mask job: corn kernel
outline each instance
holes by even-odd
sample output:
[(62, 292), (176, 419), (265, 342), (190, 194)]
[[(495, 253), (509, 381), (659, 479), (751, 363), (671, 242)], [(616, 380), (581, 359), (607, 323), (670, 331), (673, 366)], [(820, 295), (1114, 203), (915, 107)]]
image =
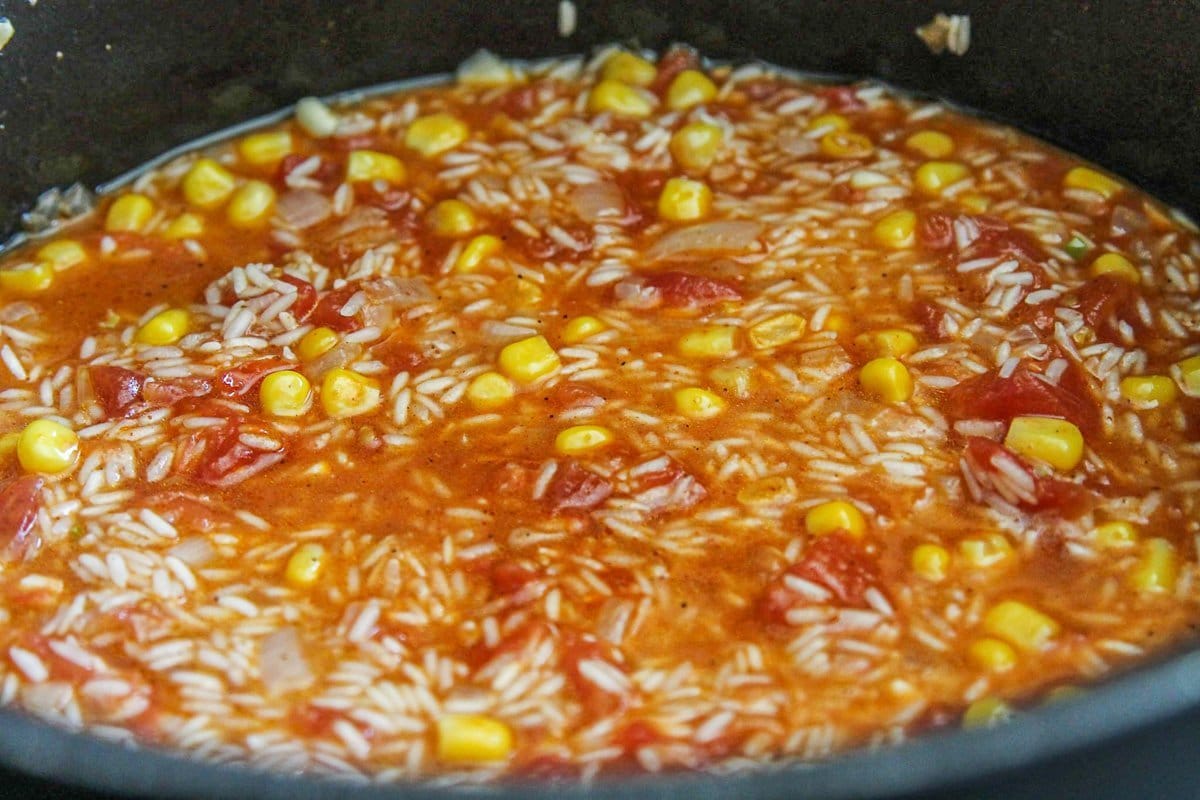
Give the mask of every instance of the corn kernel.
[(711, 369), (707, 375), (715, 386), (731, 396), (741, 399), (748, 398), (753, 390), (753, 371), (750, 366), (722, 366)]
[(833, 131), (822, 136), (819, 142), (820, 152), (828, 157), (836, 159), (861, 159), (870, 156), (874, 150), (874, 145), (870, 138), (862, 134), (850, 131)]
[(335, 368), (326, 373), (323, 379), (320, 393), (322, 406), (328, 416), (335, 418), (346, 418), (367, 413), (375, 409), (381, 402), (381, 392), (378, 382), (368, 377), (344, 368)]
[(904, 143), (906, 147), (929, 159), (939, 159), (946, 158), (954, 152), (954, 140), (946, 134), (936, 130), (923, 130), (914, 133), (907, 137)]
[(825, 113), (815, 117), (807, 124), (807, 130), (811, 131), (824, 130), (827, 132), (842, 132), (850, 130), (851, 124), (849, 120), (841, 114), (833, 113)]
[(737, 494), (737, 501), (745, 505), (770, 505), (777, 506), (790, 504), (797, 499), (797, 491), (793, 481), (782, 476), (770, 476), (753, 481), (742, 487)]
[(1173, 366), (1178, 375), (1184, 390), (1190, 396), (1200, 395), (1200, 356), (1193, 356), (1180, 361)]
[(1002, 673), (1010, 670), (1017, 664), (1017, 654), (1011, 645), (1001, 640), (989, 637), (985, 637), (975, 641), (968, 647), (968, 654), (971, 660), (980, 668), (994, 673)]
[(259, 395), (263, 409), (269, 414), (282, 417), (294, 417), (304, 415), (312, 406), (312, 388), (307, 378), (300, 373), (290, 370), (283, 370), (266, 375), (260, 383)]
[(297, 588), (309, 588), (316, 584), (328, 561), (328, 553), (322, 545), (312, 542), (303, 544), (296, 549), (288, 560), (285, 570), (285, 576), (288, 583)]
[(946, 578), (950, 562), (950, 554), (943, 546), (932, 544), (923, 544), (915, 547), (911, 555), (911, 566), (914, 572), (922, 578), (931, 582), (940, 582)]
[(679, 352), (686, 357), (701, 358), (720, 358), (725, 357), (735, 352), (737, 331), (735, 327), (720, 325), (711, 325), (695, 329), (683, 335), (680, 339), (678, 344)]
[(1046, 463), (1062, 471), (1070, 471), (1082, 460), (1084, 443), (1081, 432), (1073, 423), (1059, 418), (1034, 416), (1019, 416), (1012, 419), (1004, 441), (1006, 447), (1017, 453)]
[(647, 86), (653, 82), (657, 76), (657, 67), (649, 61), (633, 53), (626, 51), (618, 51), (605, 61), (601, 74), (602, 79), (616, 81), (633, 86)]
[(1102, 275), (1109, 275), (1136, 284), (1141, 282), (1141, 274), (1137, 269), (1127, 258), (1120, 254), (1112, 252), (1107, 252), (1096, 258), (1089, 267), (1089, 272), (1092, 277), (1098, 277)]
[(1003, 640), (1022, 650), (1031, 652), (1043, 650), (1057, 637), (1060, 631), (1060, 625), (1048, 616), (1019, 601), (1009, 600), (994, 605), (984, 616), (983, 628), (990, 635)]
[(235, 227), (248, 228), (260, 226), (268, 221), (274, 209), (276, 197), (275, 191), (267, 182), (252, 180), (242, 185), (232, 196), (227, 209), (227, 218)]
[(362, 182), (380, 180), (393, 184), (401, 184), (406, 180), (407, 171), (400, 159), (392, 155), (369, 150), (354, 150), (348, 155), (346, 174), (346, 180), (350, 182)]
[(992, 533), (985, 535), (967, 538), (959, 542), (958, 549), (963, 562), (974, 568), (987, 568), (999, 565), (1011, 559), (1014, 555), (1012, 545), (1004, 535), (999, 533)]
[(88, 259), (86, 250), (79, 242), (69, 239), (62, 239), (50, 242), (40, 248), (36, 254), (36, 259), (41, 262), (49, 263), (57, 270), (64, 270), (83, 263)]
[(477, 227), (478, 221), (474, 212), (466, 203), (456, 199), (448, 199), (437, 203), (430, 211), (427, 219), (432, 230), (436, 235), (448, 238), (457, 238), (470, 233)]
[(606, 79), (601, 81), (591, 90), (588, 100), (588, 110), (594, 113), (610, 112), (619, 116), (638, 117), (646, 117), (654, 110), (651, 101), (643, 92), (619, 81)]
[(516, 310), (528, 310), (536, 308), (543, 302), (543, 292), (541, 288), (535, 281), (520, 275), (510, 275), (502, 280), (496, 289), (496, 299)]
[(1138, 538), (1137, 532), (1132, 524), (1126, 521), (1111, 521), (1100, 525), (1093, 529), (1091, 534), (1097, 545), (1106, 549), (1113, 549), (1130, 547), (1136, 543)]
[(116, 199), (109, 208), (106, 216), (105, 229), (109, 232), (142, 232), (149, 223), (155, 212), (154, 203), (145, 195), (133, 193), (124, 195)]
[(918, 343), (915, 335), (905, 329), (884, 329), (862, 334), (855, 338), (855, 343), (879, 357), (885, 357), (900, 358), (910, 354), (916, 350)]
[(836, 334), (840, 334), (850, 330), (852, 326), (849, 315), (841, 311), (832, 311), (825, 316), (821, 325), (820, 330), (825, 331), (830, 331)]
[(224, 203), (236, 188), (236, 176), (218, 162), (208, 158), (203, 158), (196, 161), (184, 176), (181, 186), (183, 195), (189, 204), (204, 209), (213, 209)]
[(905, 402), (911, 397), (913, 389), (912, 377), (904, 364), (892, 357), (885, 356), (871, 360), (860, 369), (859, 382), (865, 391), (889, 403)]
[(454, 270), (461, 273), (469, 273), (478, 270), (486, 260), (499, 253), (503, 247), (502, 239), (490, 234), (482, 234), (472, 238), (465, 246), (455, 261)]
[(19, 462), (26, 471), (53, 474), (58, 474), (71, 468), (77, 461), (79, 454), (79, 438), (73, 430), (53, 420), (41, 419), (28, 423), (21, 432), (17, 441), (16, 450)]
[(415, 119), (409, 126), (405, 136), (405, 146), (428, 158), (434, 157), (457, 147), (469, 138), (470, 130), (466, 123), (449, 113), (440, 112)]
[(971, 174), (969, 170), (965, 165), (955, 162), (931, 161), (923, 164), (917, 169), (914, 175), (914, 183), (919, 192), (929, 196), (939, 196), (947, 187), (965, 179)]
[(805, 333), (807, 326), (806, 320), (798, 314), (789, 312), (769, 318), (750, 327), (747, 332), (747, 337), (752, 347), (759, 350), (777, 347), (800, 339)]
[(964, 729), (990, 728), (1008, 721), (1014, 715), (1011, 707), (1001, 699), (994, 697), (985, 697), (970, 704), (964, 712), (962, 719), (962, 725)]
[(166, 237), (172, 239), (181, 239), (196, 238), (204, 233), (204, 221), (200, 216), (190, 213), (183, 213), (170, 222), (164, 231)]
[(582, 342), (604, 331), (607, 327), (604, 322), (593, 316), (582, 315), (569, 320), (563, 329), (561, 336), (564, 343), (571, 345)]
[(1174, 591), (1179, 571), (1178, 557), (1174, 546), (1168, 540), (1161, 538), (1152, 538), (1145, 542), (1141, 559), (1130, 576), (1130, 584), (1138, 591), (1157, 594), (1170, 593)]
[(269, 131), (249, 135), (239, 142), (238, 149), (242, 158), (249, 163), (258, 166), (267, 166), (274, 165), (293, 152), (293, 140), (289, 131)]
[(158, 313), (142, 325), (135, 334), (135, 340), (140, 343), (155, 346), (162, 346), (174, 344), (187, 334), (191, 323), (190, 315), (185, 309), (171, 308)]
[(876, 241), (883, 246), (893, 249), (905, 249), (910, 248), (914, 245), (917, 220), (916, 214), (910, 210), (900, 210), (887, 215), (879, 220), (873, 228), (873, 234)]
[(33, 294), (44, 291), (52, 285), (54, 278), (54, 268), (49, 262), (30, 262), (11, 267), (0, 269), (0, 288), (10, 292), (22, 294)]
[(317, 327), (305, 334), (298, 343), (296, 351), (298, 356), (305, 361), (312, 361), (334, 348), (340, 341), (337, 333), (327, 327)]
[(676, 162), (686, 170), (697, 171), (707, 170), (715, 161), (723, 142), (723, 130), (712, 123), (694, 122), (683, 126), (673, 134), (669, 143), (669, 149)]
[(666, 97), (666, 106), (672, 110), (681, 110), (709, 102), (717, 96), (717, 87), (705, 74), (697, 70), (684, 70), (673, 79), (667, 90)]
[(489, 371), (476, 376), (469, 384), (466, 393), (467, 399), (476, 410), (483, 411), (491, 411), (506, 405), (516, 395), (511, 380), (497, 372)]
[(712, 192), (705, 183), (684, 178), (671, 178), (664, 185), (658, 201), (658, 212), (663, 219), (678, 222), (699, 220), (707, 216), (711, 210), (712, 200)]
[(607, 446), (614, 441), (613, 433), (607, 428), (597, 425), (577, 425), (563, 430), (555, 438), (555, 450), (561, 455), (579, 455), (597, 450)]
[(1175, 401), (1177, 397), (1177, 387), (1173, 380), (1167, 376), (1155, 375), (1146, 376), (1132, 376), (1122, 379), (1119, 386), (1121, 396), (1128, 400), (1139, 402), (1157, 402), (1160, 406), (1169, 404)]
[(706, 420), (720, 415), (726, 408), (726, 401), (718, 395), (710, 391), (696, 387), (688, 387), (675, 391), (674, 396), (675, 409), (680, 413), (689, 418), (696, 420)]
[(506, 375), (521, 384), (529, 384), (553, 374), (561, 368), (561, 362), (558, 355), (543, 336), (538, 335), (508, 344), (499, 353), (499, 365)]
[(805, 517), (805, 528), (810, 535), (819, 536), (839, 531), (844, 531), (855, 537), (860, 537), (865, 533), (866, 527), (865, 519), (857, 507), (846, 501), (837, 500), (819, 504), (808, 511)]
[(1063, 179), (1063, 185), (1068, 188), (1081, 189), (1094, 192), (1107, 200), (1122, 190), (1122, 185), (1115, 180), (1094, 170), (1084, 167), (1075, 167), (1066, 173)]
[(443, 762), (453, 764), (472, 764), (502, 761), (508, 758), (514, 747), (514, 739), (511, 729), (501, 721), (483, 715), (463, 714), (447, 714), (437, 720), (437, 756)]

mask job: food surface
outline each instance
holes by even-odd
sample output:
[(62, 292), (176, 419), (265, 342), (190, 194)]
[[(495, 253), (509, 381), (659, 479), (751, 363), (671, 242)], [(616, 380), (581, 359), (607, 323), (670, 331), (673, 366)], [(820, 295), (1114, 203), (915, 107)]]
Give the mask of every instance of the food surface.
[(985, 725), (1183, 641), (1200, 619), (1196, 534), (1200, 515), (1200, 246), (1192, 223), (1126, 184), (1017, 132), (873, 85), (806, 84), (761, 65), (709, 67), (683, 47), (655, 59), (620, 50), (529, 66), (477, 55), (450, 82), (336, 108), (309, 98), (288, 121), (170, 163), (102, 201), (92, 215), (5, 257), (0, 285), (0, 701), (98, 735), (280, 770), (403, 778), (584, 777), (641, 770), (734, 769), (899, 741), (935, 727)]

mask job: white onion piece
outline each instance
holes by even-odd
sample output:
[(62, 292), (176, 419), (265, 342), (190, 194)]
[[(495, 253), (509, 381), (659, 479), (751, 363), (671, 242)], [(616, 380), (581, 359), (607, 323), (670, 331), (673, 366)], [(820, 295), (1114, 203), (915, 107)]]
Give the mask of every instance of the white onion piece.
[(259, 657), (260, 677), (268, 693), (273, 693), (304, 688), (313, 681), (314, 676), (302, 651), (299, 636), (295, 628), (288, 626), (275, 631), (262, 641)]
[(621, 218), (626, 212), (626, 199), (619, 186), (609, 181), (600, 181), (577, 186), (569, 193), (568, 200), (577, 215), (585, 222), (592, 223)]
[(276, 213), (281, 222), (288, 227), (303, 229), (311, 227), (327, 219), (332, 214), (332, 205), (327, 197), (315, 191), (303, 189), (288, 191), (280, 196), (276, 205)]
[(196, 567), (201, 567), (211, 562), (216, 556), (215, 550), (207, 538), (198, 536), (183, 540), (168, 551), (168, 555), (174, 556), (189, 566)]
[(618, 305), (624, 308), (639, 310), (649, 310), (657, 307), (662, 303), (661, 291), (656, 287), (652, 286), (637, 278), (629, 278), (618, 282), (614, 287), (614, 296)]
[(36, 319), (40, 313), (36, 305), (22, 301), (18, 301), (9, 304), (0, 309), (0, 322), (9, 323), (14, 323), (26, 319)]
[(338, 345), (305, 366), (304, 371), (313, 381), (319, 381), (329, 370), (343, 367), (357, 359), (362, 354), (362, 347), (358, 343), (341, 341)]
[(663, 236), (650, 247), (647, 253), (651, 260), (660, 260), (676, 257), (694, 255), (706, 255), (715, 252), (730, 252), (744, 250), (754, 243), (763, 230), (763, 225), (757, 222), (745, 220), (723, 220), (699, 224), (671, 231)]
[(387, 213), (381, 209), (373, 206), (356, 206), (347, 216), (343, 222), (333, 231), (332, 236), (336, 238), (341, 237), (365, 228), (387, 225)]
[(362, 311), (364, 324), (386, 329), (393, 321), (397, 310), (407, 308), (433, 299), (434, 295), (424, 280), (417, 278), (384, 277), (364, 283), (364, 290), (368, 299)]

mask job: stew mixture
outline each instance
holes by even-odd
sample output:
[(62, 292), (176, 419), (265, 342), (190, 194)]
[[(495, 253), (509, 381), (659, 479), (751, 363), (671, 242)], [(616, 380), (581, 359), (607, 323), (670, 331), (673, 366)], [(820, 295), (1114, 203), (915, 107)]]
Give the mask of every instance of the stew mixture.
[(522, 67), (479, 54), (451, 82), (335, 109), (310, 98), (283, 124), (175, 161), (102, 201), (92, 215), (4, 258), (0, 310), (0, 701), (98, 735), (277, 769), (362, 774), (384, 780), (423, 775), (584, 777), (630, 770), (731, 769), (892, 742), (941, 725), (984, 725), (1181, 641), (1200, 619), (1196, 534), (1200, 517), (1200, 244), (1190, 221), (1118, 180), (1015, 131), (869, 85), (806, 84), (761, 65), (710, 68), (679, 47), (654, 60), (622, 50)]

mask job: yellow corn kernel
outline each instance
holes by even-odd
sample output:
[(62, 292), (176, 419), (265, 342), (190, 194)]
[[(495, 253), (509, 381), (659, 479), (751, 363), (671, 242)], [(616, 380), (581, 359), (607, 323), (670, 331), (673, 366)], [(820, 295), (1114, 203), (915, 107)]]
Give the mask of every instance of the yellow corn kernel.
[(837, 500), (819, 504), (808, 511), (805, 517), (805, 529), (811, 535), (818, 536), (840, 531), (844, 531), (855, 537), (860, 537), (865, 533), (866, 523), (862, 514), (856, 506), (846, 501)]
[(174, 344), (187, 334), (191, 323), (190, 314), (184, 309), (172, 308), (160, 312), (144, 323), (135, 334), (135, 340), (140, 343), (155, 346), (161, 346)]
[(1011, 645), (999, 639), (988, 637), (984, 637), (973, 642), (968, 649), (968, 654), (971, 660), (980, 668), (993, 673), (1002, 673), (1010, 670), (1017, 664), (1017, 654)]
[(470, 130), (466, 123), (449, 113), (439, 112), (415, 119), (409, 126), (405, 136), (405, 146), (428, 158), (434, 157), (457, 147), (469, 138)]
[(678, 222), (699, 220), (707, 216), (711, 210), (712, 200), (712, 192), (705, 183), (684, 178), (671, 178), (664, 185), (658, 201), (659, 216), (666, 220)]
[(1117, 181), (1095, 170), (1084, 167), (1075, 167), (1066, 173), (1063, 179), (1064, 187), (1091, 191), (1106, 199), (1111, 198), (1122, 190), (1122, 185)]
[(906, 366), (895, 358), (886, 356), (871, 360), (860, 369), (859, 378), (860, 384), (865, 391), (889, 403), (904, 402), (911, 398), (913, 387), (912, 378)]
[(726, 401), (718, 395), (710, 391), (697, 387), (687, 387), (676, 391), (673, 396), (676, 410), (687, 417), (696, 420), (706, 420), (720, 415), (726, 408)]
[(653, 82), (657, 75), (657, 67), (649, 61), (633, 53), (626, 51), (618, 51), (606, 60), (601, 73), (602, 79), (615, 81), (634, 86), (647, 86)]
[(965, 179), (970, 175), (969, 169), (964, 165), (956, 162), (936, 161), (930, 161), (921, 165), (914, 174), (914, 183), (919, 192), (929, 196), (939, 196), (949, 186)]
[(246, 162), (258, 166), (267, 166), (274, 165), (293, 152), (294, 147), (292, 137), (289, 131), (280, 130), (263, 132), (249, 135), (239, 142), (238, 149), (241, 156)]
[(511, 729), (501, 721), (483, 715), (463, 714), (447, 714), (437, 720), (437, 756), (443, 762), (451, 764), (473, 764), (503, 761), (508, 758), (514, 748), (514, 738)]
[(597, 425), (577, 425), (563, 430), (555, 438), (555, 450), (561, 455), (578, 455), (594, 451), (607, 446), (614, 441), (614, 435), (608, 428)]
[(1127, 400), (1139, 402), (1156, 402), (1160, 405), (1166, 405), (1175, 401), (1178, 393), (1175, 382), (1167, 376), (1155, 375), (1146, 376), (1132, 376), (1122, 379), (1119, 386), (1121, 395)]
[(887, 215), (879, 220), (873, 228), (873, 234), (876, 241), (883, 246), (893, 249), (905, 249), (910, 248), (914, 245), (917, 220), (916, 214), (910, 210), (900, 210)]
[(326, 373), (323, 379), (320, 393), (322, 406), (328, 416), (335, 418), (345, 418), (367, 413), (379, 406), (381, 399), (381, 391), (378, 382), (368, 377), (344, 368), (335, 368)]
[(40, 262), (48, 263), (58, 270), (63, 270), (84, 263), (88, 257), (86, 250), (79, 242), (69, 239), (61, 239), (46, 244), (37, 250), (36, 259)]
[(914, 334), (904, 329), (884, 329), (861, 334), (855, 338), (855, 343), (879, 357), (885, 357), (900, 358), (910, 354), (916, 350), (918, 342)]
[(561, 368), (561, 362), (557, 353), (543, 336), (537, 335), (506, 345), (499, 354), (499, 364), (501, 369), (507, 376), (521, 384), (529, 384), (553, 374)]
[(1130, 576), (1130, 584), (1138, 591), (1158, 594), (1174, 592), (1179, 570), (1178, 558), (1175, 548), (1168, 540), (1161, 538), (1152, 538), (1145, 542), (1141, 559)]
[(74, 466), (79, 456), (79, 438), (74, 431), (58, 422), (47, 419), (40, 419), (28, 423), (21, 432), (17, 441), (16, 450), (19, 462), (25, 471), (52, 474), (64, 472)]
[(469, 384), (466, 393), (467, 399), (475, 409), (482, 411), (490, 411), (502, 407), (512, 400), (515, 394), (514, 386), (508, 378), (495, 371), (489, 371), (476, 376)]
[(946, 158), (954, 152), (954, 140), (946, 134), (936, 130), (923, 130), (914, 133), (906, 138), (904, 143), (906, 147), (929, 159), (939, 159)]
[(1060, 625), (1047, 615), (1019, 601), (1007, 600), (994, 605), (985, 615), (983, 621), (983, 628), (990, 635), (1003, 640), (1023, 651), (1033, 652), (1043, 650), (1057, 637), (1060, 631)]
[(478, 270), (486, 260), (499, 253), (503, 247), (502, 239), (490, 234), (482, 234), (472, 238), (465, 246), (455, 261), (454, 270), (461, 273), (469, 273)]
[(1013, 548), (1008, 539), (1002, 533), (992, 533), (979, 536), (967, 538), (959, 542), (958, 549), (960, 556), (964, 563), (974, 568), (988, 568), (1004, 563), (1013, 557)]
[(1098, 526), (1091, 531), (1092, 536), (1098, 546), (1107, 549), (1125, 548), (1133, 545), (1137, 542), (1138, 536), (1135, 527), (1127, 521), (1111, 521)]
[(838, 159), (861, 159), (871, 155), (874, 150), (874, 145), (870, 138), (862, 134), (850, 131), (836, 131), (824, 134), (819, 141), (820, 152), (828, 157)]
[(956, 197), (956, 199), (959, 205), (968, 212), (975, 214), (983, 214), (990, 208), (991, 202), (989, 198), (982, 194), (971, 192), (964, 192)]
[(164, 231), (166, 237), (172, 239), (181, 239), (196, 238), (204, 233), (204, 221), (200, 216), (190, 213), (183, 213), (170, 222)]
[(108, 209), (105, 222), (105, 230), (109, 232), (141, 232), (147, 226), (154, 214), (155, 208), (154, 204), (149, 198), (141, 194), (133, 193), (124, 195), (116, 199)]
[(259, 391), (260, 399), (264, 411), (271, 415), (283, 417), (294, 417), (304, 415), (312, 406), (312, 388), (306, 376), (291, 370), (283, 370), (266, 375), (260, 383)]
[(851, 124), (847, 118), (840, 114), (834, 113), (825, 113), (815, 117), (807, 124), (807, 130), (812, 131), (829, 129), (827, 132), (840, 132), (849, 131)]
[(274, 209), (276, 197), (276, 191), (264, 181), (252, 180), (242, 185), (234, 194), (229, 203), (227, 210), (227, 218), (235, 227), (248, 228), (260, 226), (268, 221)]
[(285, 570), (285, 577), (288, 583), (297, 588), (310, 588), (316, 584), (328, 561), (328, 552), (322, 545), (312, 542), (303, 544), (296, 549), (288, 560)]
[(52, 285), (54, 278), (54, 268), (49, 262), (30, 262), (11, 267), (0, 269), (0, 288), (10, 292), (22, 294), (34, 294), (46, 290)]
[(709, 102), (717, 96), (717, 87), (705, 74), (697, 70), (684, 70), (673, 79), (667, 90), (666, 97), (666, 106), (672, 110), (681, 110)]
[(1084, 443), (1081, 432), (1073, 423), (1059, 418), (1035, 416), (1019, 416), (1012, 419), (1004, 442), (1006, 447), (1017, 453), (1046, 463), (1062, 471), (1070, 471), (1082, 460)]
[(789, 312), (769, 318), (750, 327), (747, 332), (747, 337), (752, 347), (759, 350), (777, 347), (800, 339), (805, 333), (807, 326), (806, 320), (800, 315)]
[(467, 235), (477, 227), (478, 221), (474, 211), (463, 201), (455, 199), (447, 199), (436, 204), (429, 213), (427, 219), (431, 229), (436, 235), (448, 238), (455, 238)]
[(305, 334), (298, 343), (296, 350), (298, 356), (305, 361), (312, 361), (334, 348), (340, 341), (338, 334), (328, 327), (317, 327)]
[(821, 326), (821, 331), (830, 331), (839, 334), (846, 332), (852, 327), (849, 315), (840, 311), (832, 311), (825, 316)]
[(932, 544), (923, 544), (915, 547), (911, 555), (911, 566), (913, 571), (922, 578), (931, 582), (940, 582), (946, 578), (950, 562), (950, 554), (943, 546)]
[(723, 130), (714, 124), (703, 122), (694, 122), (683, 126), (673, 134), (669, 143), (669, 149), (676, 162), (686, 170), (697, 171), (707, 170), (715, 161), (723, 142)]
[(697, 358), (720, 358), (725, 357), (735, 352), (736, 346), (737, 329), (731, 326), (717, 325), (711, 325), (695, 329), (685, 334), (679, 339), (678, 346), (679, 351), (683, 356)]
[(1186, 393), (1193, 396), (1200, 394), (1200, 355), (1187, 358), (1174, 365), (1174, 369), (1178, 372), (1179, 378)]
[(962, 728), (969, 729), (990, 728), (1008, 721), (1014, 715), (1011, 707), (1001, 699), (994, 697), (985, 697), (970, 704), (964, 712), (962, 719)]
[(1089, 267), (1089, 274), (1093, 277), (1098, 277), (1102, 275), (1108, 275), (1137, 284), (1141, 282), (1141, 275), (1137, 268), (1123, 255), (1112, 252), (1107, 252), (1096, 258)]
[(543, 292), (541, 288), (535, 281), (520, 275), (510, 275), (502, 280), (496, 289), (495, 297), (501, 302), (516, 310), (528, 310), (536, 308), (543, 302)]
[(654, 110), (651, 101), (642, 91), (616, 80), (607, 79), (601, 81), (591, 90), (588, 100), (588, 110), (593, 113), (609, 112), (619, 116), (636, 117), (646, 117)]
[(714, 385), (724, 392), (736, 398), (743, 399), (750, 397), (753, 387), (753, 369), (748, 366), (721, 366), (710, 369), (708, 376)]
[(770, 476), (753, 481), (742, 487), (737, 494), (737, 501), (745, 505), (784, 505), (794, 502), (797, 497), (797, 490), (791, 479), (780, 476)]
[(561, 336), (564, 343), (571, 345), (582, 342), (593, 336), (602, 332), (608, 328), (603, 321), (593, 316), (583, 315), (569, 320), (563, 329)]
[(204, 209), (213, 209), (224, 203), (236, 188), (236, 176), (218, 162), (208, 158), (203, 158), (196, 161), (184, 176), (181, 186), (184, 197), (189, 204)]
[(346, 174), (346, 180), (350, 182), (362, 182), (380, 180), (393, 184), (401, 184), (406, 180), (407, 171), (400, 159), (392, 155), (370, 150), (354, 150), (348, 155)]

